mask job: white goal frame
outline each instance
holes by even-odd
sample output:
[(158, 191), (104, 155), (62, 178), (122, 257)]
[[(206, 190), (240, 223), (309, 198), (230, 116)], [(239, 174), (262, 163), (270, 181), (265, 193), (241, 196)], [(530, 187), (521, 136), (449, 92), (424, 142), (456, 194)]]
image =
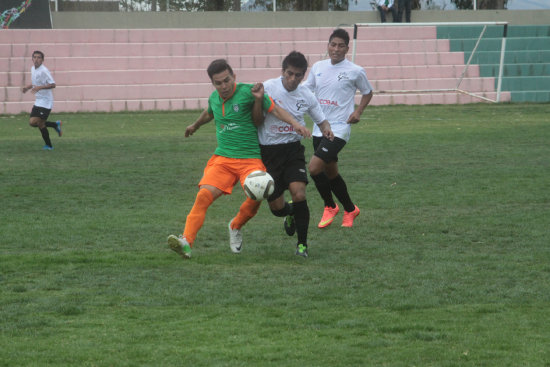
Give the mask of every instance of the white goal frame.
[[(498, 103), (500, 102), (503, 68), (506, 45), (508, 22), (503, 21), (491, 22), (444, 22), (422, 23), (354, 23), (354, 29), (352, 51), (352, 61), (355, 62), (358, 29), (361, 27), (397, 27), (404, 26), (408, 27), (413, 26), (436, 26), (440, 25), (457, 26), (469, 26), (473, 25), (478, 26), (483, 26), (482, 30), (461, 75), (455, 88), (451, 89), (434, 89), (412, 90), (385, 90), (375, 91), (378, 93), (395, 94), (426, 93), (453, 92), (465, 94), (491, 102)], [(503, 25), (503, 30), (502, 41), (500, 54), (499, 71), (497, 82), (497, 88), (496, 101), (461, 89), (460, 86), (480, 42), (486, 30), (488, 25)]]

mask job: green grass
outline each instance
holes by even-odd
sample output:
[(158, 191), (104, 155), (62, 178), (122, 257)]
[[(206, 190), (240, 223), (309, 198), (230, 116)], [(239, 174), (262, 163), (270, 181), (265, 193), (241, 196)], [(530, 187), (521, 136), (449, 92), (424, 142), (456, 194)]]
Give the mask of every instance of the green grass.
[[(56, 150), (45, 153), (39, 131), (28, 127), (26, 115), (0, 116), (0, 366), (451, 366), (550, 366), (550, 288), (550, 219), (550, 104), (498, 105), (479, 104), (462, 106), (411, 106), (369, 107), (341, 156), (341, 170), (352, 196), (363, 212), (351, 230), (339, 227), (339, 220), (325, 231), (315, 228), (323, 207), (312, 183), (308, 187), (308, 200), (311, 211), (310, 259), (294, 256), (295, 240), (284, 235), (281, 219), (273, 217), (265, 204), (244, 230), (244, 247), (240, 256), (229, 252), (227, 226), (245, 196), (237, 186), (232, 196), (222, 197), (211, 206), (189, 262), (183, 260), (166, 248), (166, 235), (180, 232), (197, 191), (196, 184), (216, 144), (212, 126), (206, 125), (189, 140), (183, 137), (185, 127), (199, 115), (197, 111), (173, 113), (53, 114), (64, 119), (64, 137), (51, 136)], [(311, 156), (311, 142), (306, 140), (307, 156)]]

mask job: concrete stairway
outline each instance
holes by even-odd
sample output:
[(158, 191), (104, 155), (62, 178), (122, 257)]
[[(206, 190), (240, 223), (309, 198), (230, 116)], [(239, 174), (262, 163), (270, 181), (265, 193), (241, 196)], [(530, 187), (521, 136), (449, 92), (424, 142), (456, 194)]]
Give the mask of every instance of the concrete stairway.
[[(292, 50), (303, 52), (311, 64), (326, 57), (326, 45), (332, 28), (235, 28), (229, 29), (143, 29), (118, 30), (110, 29), (76, 30), (0, 30), (0, 114), (29, 113), (34, 95), (21, 93), (20, 87), (30, 81), (31, 54), (35, 49), (45, 52), (45, 65), (53, 72), (56, 85), (54, 112), (149, 110), (171, 110), (204, 108), (208, 97), (213, 90), (205, 69), (214, 58), (226, 58), (234, 68), (238, 82), (257, 82), (280, 75), (282, 58)], [(436, 27), (399, 27), (388, 32), (388, 28), (372, 28), (362, 34), (356, 45), (356, 62), (364, 67), (376, 91), (443, 89), (454, 89), (464, 68), (464, 55), (460, 52), (450, 52), (449, 40), (437, 39)], [(391, 104), (468, 103), (483, 101), (471, 96), (452, 92), (430, 93), (379, 93), (372, 101), (373, 105)], [(478, 66), (471, 65), (460, 88), (495, 100), (494, 77), (480, 78)], [(505, 92), (500, 99), (509, 100), (511, 95)]]
[[(511, 92), (511, 102), (550, 102), (550, 25), (527, 26), (512, 25), (508, 27), (503, 69), (502, 90)], [(503, 26), (489, 26), (486, 31), (471, 61), (480, 65), (480, 72), (482, 77), (498, 77), (503, 31)], [(470, 56), (477, 40), (482, 30), (482, 26), (452, 27), (438, 27), (438, 39), (450, 39), (451, 51), (463, 52), (466, 61)]]

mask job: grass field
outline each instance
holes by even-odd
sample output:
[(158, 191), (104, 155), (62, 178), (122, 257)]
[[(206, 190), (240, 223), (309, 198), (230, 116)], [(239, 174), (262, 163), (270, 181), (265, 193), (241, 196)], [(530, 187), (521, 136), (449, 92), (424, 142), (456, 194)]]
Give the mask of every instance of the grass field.
[[(229, 251), (227, 225), (245, 196), (240, 188), (213, 203), (189, 261), (183, 261), (166, 247), (166, 236), (180, 231), (196, 194), (196, 185), (215, 146), (214, 129), (208, 124), (189, 140), (183, 137), (185, 127), (199, 115), (197, 111), (173, 113), (52, 114), (64, 120), (64, 136), (60, 138), (51, 133), (55, 151), (42, 151), (40, 132), (27, 126), (27, 115), (0, 116), (0, 251), (0, 366), (467, 366), (550, 366), (550, 232), (550, 105), (475, 105), (459, 106), (417, 106), (369, 107), (341, 156), (342, 175), (362, 213), (353, 229), (340, 228), (341, 218), (325, 231), (315, 228), (323, 206), (312, 184), (308, 186), (308, 201), (312, 212), (309, 259), (294, 256), (295, 239), (283, 234), (281, 219), (273, 217), (265, 204), (244, 229), (243, 253), (235, 255)], [(311, 155), (311, 142), (306, 140), (307, 156)]]

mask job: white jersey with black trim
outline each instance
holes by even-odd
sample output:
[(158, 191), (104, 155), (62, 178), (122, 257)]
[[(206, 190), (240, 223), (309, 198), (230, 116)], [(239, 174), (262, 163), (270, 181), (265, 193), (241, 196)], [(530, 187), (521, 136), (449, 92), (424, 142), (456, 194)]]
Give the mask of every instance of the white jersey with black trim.
[[(316, 98), (310, 90), (302, 85), (300, 85), (293, 91), (287, 91), (282, 82), (282, 77), (264, 81), (264, 90), (274, 101), (279, 106), (283, 108), (287, 111), (300, 123), (305, 126), (304, 114), (309, 114), (315, 124), (319, 124), (325, 120), (325, 116), (322, 111)], [(272, 145), (289, 143), (301, 140), (302, 136), (296, 133), (292, 126), (278, 119), (269, 112), (265, 117), (265, 121), (258, 129), (259, 144), (264, 145)]]
[[(42, 65), (37, 68), (33, 65), (31, 68), (31, 81), (33, 86), (44, 86), (50, 84), (56, 84), (50, 72), (46, 67), (47, 66)], [(42, 108), (52, 109), (54, 101), (52, 89), (40, 89), (35, 95), (35, 101), (34, 105), (38, 107), (44, 107)]]
[[(353, 113), (355, 106), (354, 98), (357, 90), (363, 95), (371, 93), (373, 89), (367, 77), (365, 70), (361, 66), (357, 65), (346, 59), (334, 65), (332, 64), (330, 58), (316, 62), (313, 66), (304, 85), (314, 92), (335, 136), (348, 142), (351, 130), (351, 125), (347, 123), (349, 116)], [(320, 129), (315, 125), (312, 134), (314, 136), (322, 136)]]

